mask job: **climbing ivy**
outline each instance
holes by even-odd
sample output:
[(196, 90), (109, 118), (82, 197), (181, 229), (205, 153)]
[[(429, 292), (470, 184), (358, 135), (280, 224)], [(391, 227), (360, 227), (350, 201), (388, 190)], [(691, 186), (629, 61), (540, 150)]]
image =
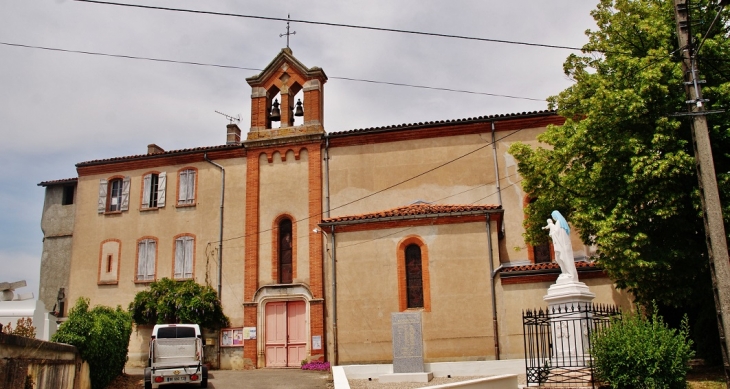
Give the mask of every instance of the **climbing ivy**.
[(79, 351), (82, 359), (89, 363), (92, 389), (103, 389), (116, 377), (122, 373), (126, 360), (129, 342), (132, 330), (132, 316), (118, 305), (116, 309), (104, 306), (99, 306), (89, 309), (90, 299), (81, 297), (77, 301), (69, 315), (68, 320), (63, 323), (53, 337), (52, 341), (74, 345)]
[(150, 284), (150, 289), (137, 293), (133, 302), (128, 307), (135, 323), (140, 324), (175, 323), (194, 323), (206, 328), (215, 329), (229, 325), (229, 320), (223, 312), (222, 307), (217, 294), (213, 288), (201, 285), (192, 280), (176, 281), (168, 278), (164, 278)]

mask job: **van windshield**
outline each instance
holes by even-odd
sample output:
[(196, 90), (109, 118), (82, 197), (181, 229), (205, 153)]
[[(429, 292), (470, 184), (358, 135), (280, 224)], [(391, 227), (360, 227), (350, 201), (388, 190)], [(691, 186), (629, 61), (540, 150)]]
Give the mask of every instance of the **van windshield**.
[(196, 336), (195, 329), (191, 327), (163, 327), (158, 329), (157, 334), (157, 338), (195, 338)]

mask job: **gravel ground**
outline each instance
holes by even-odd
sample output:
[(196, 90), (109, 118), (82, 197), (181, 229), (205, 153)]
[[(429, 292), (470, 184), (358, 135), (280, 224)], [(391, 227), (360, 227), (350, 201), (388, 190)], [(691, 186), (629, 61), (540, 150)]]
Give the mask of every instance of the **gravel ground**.
[(468, 376), (461, 376), (459, 377), (454, 377), (450, 378), (442, 377), (434, 377), (430, 382), (426, 383), (403, 382), (399, 383), (381, 383), (376, 380), (368, 381), (367, 379), (361, 380), (352, 379), (348, 380), (351, 389), (407, 389), (420, 388), (464, 381), (480, 378), (485, 378), (481, 376), (466, 377)]

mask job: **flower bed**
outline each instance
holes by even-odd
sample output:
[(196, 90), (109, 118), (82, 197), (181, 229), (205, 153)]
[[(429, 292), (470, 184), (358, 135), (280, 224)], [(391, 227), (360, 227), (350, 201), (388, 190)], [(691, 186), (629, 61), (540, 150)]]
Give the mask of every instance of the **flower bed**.
[(301, 365), (302, 370), (328, 371), (329, 371), (331, 366), (329, 362), (316, 361), (312, 361)]

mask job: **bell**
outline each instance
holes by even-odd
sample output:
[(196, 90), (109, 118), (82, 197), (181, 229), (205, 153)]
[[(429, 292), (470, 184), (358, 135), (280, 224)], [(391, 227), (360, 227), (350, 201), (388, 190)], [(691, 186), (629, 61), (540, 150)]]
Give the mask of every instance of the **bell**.
[(297, 104), (296, 102), (296, 107), (295, 111), (294, 116), (299, 117), (305, 116), (304, 115), (301, 99), (298, 99)]
[(272, 110), (269, 117), (271, 121), (280, 121), (281, 115), (280, 117), (280, 112), (278, 100), (276, 98), (272, 105)]

